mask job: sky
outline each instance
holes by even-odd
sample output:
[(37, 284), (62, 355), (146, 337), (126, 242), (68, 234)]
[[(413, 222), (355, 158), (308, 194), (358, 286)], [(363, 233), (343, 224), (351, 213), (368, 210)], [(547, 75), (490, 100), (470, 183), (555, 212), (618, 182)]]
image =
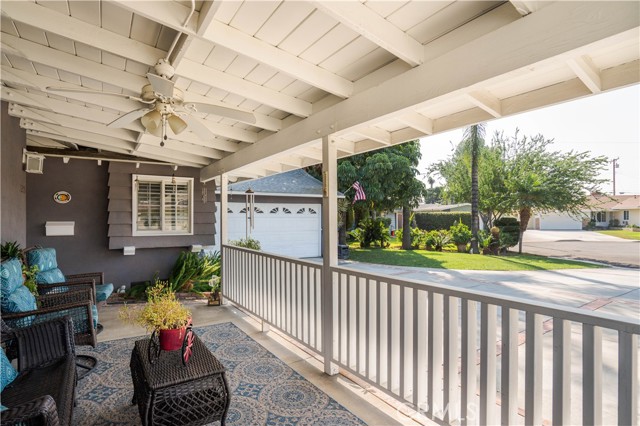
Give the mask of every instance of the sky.
[[(611, 159), (618, 158), (619, 167), (615, 170), (616, 186), (616, 194), (640, 194), (640, 84), (628, 87), (516, 115), (487, 122), (485, 139), (488, 143), (496, 131), (503, 131), (505, 136), (513, 136), (517, 127), (522, 135), (533, 136), (541, 133), (546, 139), (555, 139), (552, 148), (559, 151), (589, 151), (594, 156), (604, 155)], [(449, 157), (452, 153), (452, 148), (462, 140), (464, 128), (427, 137), (421, 139), (422, 158), (419, 169), (423, 174), (431, 164)], [(601, 189), (608, 193), (612, 193), (613, 166), (610, 161), (608, 168), (599, 176), (609, 182), (602, 185)]]

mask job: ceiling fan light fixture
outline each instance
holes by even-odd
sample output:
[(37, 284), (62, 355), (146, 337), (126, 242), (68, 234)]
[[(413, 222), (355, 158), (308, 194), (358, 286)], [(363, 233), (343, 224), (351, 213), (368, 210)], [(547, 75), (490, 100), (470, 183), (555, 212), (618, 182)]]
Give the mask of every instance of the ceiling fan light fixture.
[(167, 120), (170, 127), (174, 134), (178, 135), (182, 132), (187, 128), (187, 124), (183, 119), (178, 116), (174, 114), (170, 114), (172, 115), (169, 115)]
[(156, 108), (141, 117), (141, 123), (148, 131), (152, 133), (157, 130), (161, 130), (161, 125), (162, 117), (160, 112)]

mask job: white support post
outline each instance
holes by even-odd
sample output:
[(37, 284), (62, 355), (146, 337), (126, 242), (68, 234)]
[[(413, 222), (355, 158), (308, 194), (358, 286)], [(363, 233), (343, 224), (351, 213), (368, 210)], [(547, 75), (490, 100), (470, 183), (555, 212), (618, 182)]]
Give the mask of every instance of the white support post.
[[(220, 174), (220, 210), (219, 215), (220, 223), (219, 227), (220, 233), (220, 250), (221, 256), (224, 256), (223, 251), (223, 245), (228, 243), (228, 217), (227, 213), (228, 209), (228, 178), (227, 174)], [(223, 290), (224, 280), (222, 282), (220, 294), (220, 304), (222, 305), (224, 300), (223, 295), (224, 294)], [(224, 260), (222, 257), (221, 264), (224, 265)], [(224, 275), (224, 268), (222, 268), (222, 275)]]
[(338, 374), (338, 367), (331, 362), (333, 355), (333, 278), (330, 267), (337, 266), (337, 162), (337, 148), (334, 140), (329, 135), (322, 138), (323, 164), (322, 168), (323, 180), (322, 229), (323, 246), (322, 250), (323, 258), (322, 281), (322, 349), (324, 356), (324, 370), (326, 374), (333, 375)]

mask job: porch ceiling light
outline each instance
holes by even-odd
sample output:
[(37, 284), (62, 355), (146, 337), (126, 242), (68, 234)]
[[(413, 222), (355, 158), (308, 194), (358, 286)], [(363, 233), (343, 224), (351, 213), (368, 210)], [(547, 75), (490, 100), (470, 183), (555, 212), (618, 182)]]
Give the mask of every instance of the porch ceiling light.
[(144, 115), (141, 119), (142, 124), (149, 132), (153, 134), (157, 130), (161, 130), (162, 115), (158, 110), (154, 109)]
[(179, 134), (184, 131), (187, 127), (187, 123), (181, 118), (174, 114), (172, 114), (168, 116), (167, 120), (170, 127), (174, 134)]

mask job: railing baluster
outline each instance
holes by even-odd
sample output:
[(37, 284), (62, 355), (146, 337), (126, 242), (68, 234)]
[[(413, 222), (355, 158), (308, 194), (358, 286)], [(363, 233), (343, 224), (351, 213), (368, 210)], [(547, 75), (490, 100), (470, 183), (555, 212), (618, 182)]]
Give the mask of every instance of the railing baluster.
[(501, 424), (507, 426), (515, 424), (518, 414), (518, 311), (513, 309), (502, 307), (502, 335), (501, 358)]
[(352, 295), (353, 289), (352, 285), (353, 281), (353, 276), (347, 274), (346, 279), (346, 318), (345, 322), (346, 334), (346, 339), (345, 346), (346, 354), (344, 363), (350, 368), (352, 364), (352, 353), (351, 349), (353, 341), (352, 325), (354, 321), (353, 322)]
[(618, 392), (619, 399), (618, 404), (618, 424), (636, 426), (638, 423), (638, 385), (637, 381), (638, 373), (638, 335), (621, 331), (618, 334)]
[(380, 302), (382, 290), (380, 281), (375, 281), (376, 297), (376, 307), (375, 311), (376, 325), (376, 382), (378, 386), (382, 386), (381, 373), (381, 332), (380, 328), (381, 324), (381, 302)]
[(386, 326), (387, 338), (387, 389), (392, 391), (393, 387), (393, 378), (392, 361), (393, 343), (392, 320), (393, 314), (392, 287), (390, 282), (385, 282), (387, 291), (386, 297), (387, 303), (387, 322)]
[(402, 400), (406, 400), (405, 379), (405, 330), (405, 298), (403, 288), (399, 287), (399, 309), (398, 313), (399, 327), (399, 365), (398, 371), (399, 377), (399, 395)]
[(428, 326), (428, 341), (429, 363), (428, 389), (427, 402), (429, 409), (428, 415), (432, 419), (436, 419), (436, 410), (438, 402), (437, 394), (441, 394), (442, 378), (442, 368), (443, 331), (443, 296), (429, 291)]
[(495, 424), (496, 398), (496, 343), (497, 309), (496, 305), (483, 303), (481, 309), (481, 355), (480, 378), (480, 425), (486, 425)]
[(356, 294), (355, 298), (356, 302), (356, 326), (355, 330), (356, 352), (356, 366), (355, 366), (357, 374), (361, 374), (361, 365), (360, 361), (361, 353), (361, 338), (362, 334), (360, 328), (360, 322), (361, 311), (360, 307), (361, 303), (360, 296), (360, 289), (361, 281), (359, 277), (355, 277), (356, 289)]
[(413, 348), (412, 366), (413, 370), (412, 397), (412, 402), (415, 407), (419, 408), (419, 383), (421, 371), (419, 364), (419, 357), (420, 349), (418, 344), (419, 340), (418, 327), (419, 322), (418, 317), (418, 290), (414, 288), (412, 290), (412, 333)]
[(371, 315), (372, 311), (370, 306), (371, 300), (370, 290), (371, 284), (370, 280), (365, 279), (365, 375), (364, 373), (365, 378), (370, 380), (372, 379), (371, 366), (371, 362), (372, 350), (371, 346), (373, 339), (372, 340), (371, 320)]
[(560, 425), (571, 424), (571, 322), (558, 318), (553, 318), (553, 365), (552, 420), (553, 424)]
[(443, 421), (449, 425), (457, 418), (458, 398), (457, 400), (458, 388), (458, 299), (447, 295), (444, 298), (444, 362), (443, 366), (444, 374), (443, 387), (444, 391), (443, 396), (443, 410), (445, 410)]
[(540, 425), (542, 422), (542, 372), (543, 365), (542, 356), (542, 319), (541, 315), (531, 312), (527, 312), (526, 317), (526, 330), (525, 334), (526, 338), (525, 351), (525, 425)]
[(477, 346), (477, 302), (463, 298), (462, 303), (462, 325), (461, 348), (461, 424), (465, 426), (469, 425), (473, 423), (470, 417), (475, 414), (472, 408), (475, 404), (476, 396), (476, 386), (477, 374), (476, 370)]
[(602, 424), (602, 332), (601, 328), (590, 324), (583, 324), (583, 417), (582, 422), (586, 425), (597, 425)]

